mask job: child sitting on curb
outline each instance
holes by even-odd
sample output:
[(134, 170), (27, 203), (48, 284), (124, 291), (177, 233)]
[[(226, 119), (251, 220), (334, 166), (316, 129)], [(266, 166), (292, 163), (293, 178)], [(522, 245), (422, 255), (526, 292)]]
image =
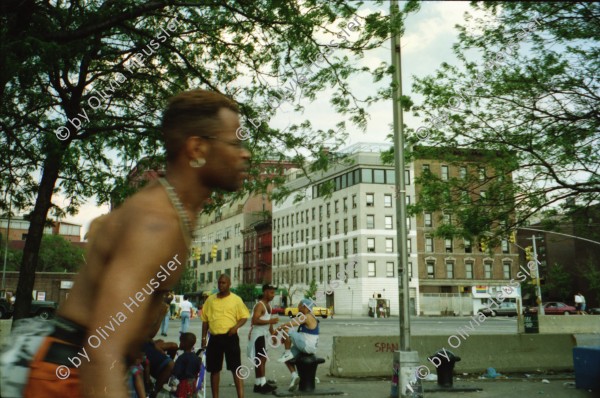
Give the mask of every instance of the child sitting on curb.
[[(278, 327), (275, 331), (283, 331), (283, 341), (285, 348), (285, 352), (278, 361), (285, 362), (290, 372), (292, 377), (289, 390), (294, 391), (299, 383), (299, 377), (294, 364), (289, 362), (301, 353), (312, 354), (316, 353), (319, 335), (319, 322), (312, 313), (312, 309), (315, 303), (307, 299), (302, 299), (298, 305), (298, 309), (301, 315), (289, 322)], [(299, 324), (297, 331), (289, 331), (287, 330)]]

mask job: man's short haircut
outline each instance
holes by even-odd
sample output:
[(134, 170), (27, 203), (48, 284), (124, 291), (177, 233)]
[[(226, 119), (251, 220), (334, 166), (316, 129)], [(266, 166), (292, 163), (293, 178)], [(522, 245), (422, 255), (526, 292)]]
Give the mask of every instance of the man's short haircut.
[(269, 284), (264, 284), (262, 287), (262, 291), (264, 292), (268, 290), (275, 290), (277, 289), (273, 286)]
[(166, 149), (168, 161), (173, 161), (177, 156), (187, 138), (193, 136), (212, 135), (217, 134), (223, 123), (217, 115), (221, 108), (227, 108), (239, 114), (239, 108), (233, 100), (218, 92), (196, 89), (178, 94), (170, 98), (167, 108), (163, 114), (161, 127)]

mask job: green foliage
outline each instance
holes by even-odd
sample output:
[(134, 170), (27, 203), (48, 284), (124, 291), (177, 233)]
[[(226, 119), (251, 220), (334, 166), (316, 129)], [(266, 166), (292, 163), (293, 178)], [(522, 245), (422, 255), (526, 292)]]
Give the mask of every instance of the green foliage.
[(197, 283), (194, 277), (194, 273), (192, 268), (187, 264), (185, 270), (181, 278), (174, 288), (174, 292), (177, 294), (181, 294), (193, 292), (197, 291)]
[(546, 271), (546, 283), (541, 286), (543, 301), (555, 300), (568, 301), (570, 297), (574, 294), (573, 289), (573, 276), (562, 264), (555, 263), (553, 266), (549, 266)]
[[(281, 131), (268, 125), (279, 106), (272, 106), (276, 98), (282, 98), (298, 111), (325, 89), (333, 91), (330, 102), (336, 112), (360, 129), (365, 129), (367, 117), (366, 105), (385, 98), (362, 98), (349, 89), (349, 82), (359, 74), (365, 73), (377, 78), (377, 72), (355, 67), (348, 55), (363, 57), (366, 51), (387, 42), (390, 30), (389, 16), (376, 10), (367, 15), (357, 16), (363, 4), (336, 0), (287, 1), (265, 0), (214, 3), (126, 0), (97, 2), (85, 0), (81, 2), (35, 2), (26, 7), (13, 2), (4, 6), (0, 19), (0, 185), (9, 194), (0, 197), (0, 211), (9, 209), (9, 199), (15, 212), (32, 212), (30, 230), (21, 268), (21, 295), (32, 289), (43, 225), (50, 210), (58, 217), (76, 213), (83, 200), (95, 196), (100, 205), (114, 200), (116, 205), (131, 193), (127, 173), (143, 158), (160, 159), (164, 156), (158, 120), (169, 96), (187, 89), (200, 88), (216, 90), (231, 96), (240, 104), (253, 154), (251, 172), (243, 191), (230, 196), (215, 193), (212, 206), (220, 201), (238, 197), (250, 191), (265, 192), (270, 183), (281, 183), (285, 178), (283, 173), (274, 173), (272, 178), (265, 178), (258, 166), (265, 160), (281, 162), (295, 152), (294, 161), (302, 168), (309, 159), (319, 157), (319, 167), (327, 167), (321, 156), (325, 137), (344, 133), (346, 124), (340, 123), (338, 132), (315, 129), (308, 120), (299, 120)], [(359, 24), (350, 38), (340, 33), (355, 17)], [(401, 24), (407, 12), (415, 10), (417, 1), (408, 2), (396, 24)], [(51, 200), (58, 192), (68, 199), (66, 206), (60, 207)], [(23, 303), (16, 316), (25, 316), (28, 303)], [(257, 117), (263, 121), (256, 126), (248, 121)], [(319, 63), (314, 62), (322, 53), (325, 59)]]
[[(412, 134), (408, 140), (409, 144), (429, 145), (446, 154), (449, 164), (453, 164), (452, 150), (464, 148), (479, 150), (474, 166), (480, 162), (491, 170), (482, 182), (475, 175), (464, 180), (450, 178), (449, 182), (426, 176), (419, 180), (427, 194), (434, 193), (421, 207), (431, 209), (452, 211), (463, 235), (477, 235), (495, 228), (501, 236), (515, 225), (521, 225), (535, 213), (571, 198), (587, 204), (597, 203), (600, 198), (600, 118), (596, 107), (600, 101), (598, 73), (600, 66), (600, 25), (596, 22), (600, 16), (600, 3), (508, 2), (472, 2), (481, 17), (468, 16), (468, 20), (460, 29), (459, 42), (453, 47), (461, 65), (442, 64), (434, 75), (417, 79), (413, 91), (424, 96), (423, 103), (411, 108), (415, 115), (423, 117), (426, 134)], [(461, 193), (467, 191), (474, 206), (468, 206), (459, 200)], [(484, 63), (478, 64), (466, 59), (476, 53), (481, 55)], [(483, 200), (476, 193), (485, 184), (487, 197)], [(445, 202), (449, 195), (453, 199), (452, 203)]]
[(78, 272), (80, 267), (84, 264), (84, 249), (73, 245), (67, 240), (61, 236), (57, 235), (44, 235), (42, 241), (39, 253), (38, 267), (38, 271), (55, 272)]
[(305, 291), (304, 297), (308, 299), (314, 299), (318, 288), (316, 282), (315, 278), (313, 278), (310, 283), (309, 288), (306, 290)]
[(598, 260), (593, 258), (589, 258), (584, 264), (582, 268), (582, 275), (587, 282), (588, 286), (587, 292), (591, 297), (586, 298), (586, 302), (591, 303), (600, 303), (600, 269), (598, 266)]
[[(6, 271), (16, 271), (18, 270), (22, 260), (22, 255), (23, 253), (22, 250), (11, 249), (9, 246), (8, 251), (6, 258)], [(6, 240), (0, 239), (0, 261), (3, 268), (4, 262), (6, 247)]]
[(248, 302), (253, 302), (257, 299), (255, 285), (253, 284), (239, 284), (236, 288), (236, 294), (241, 297), (243, 301)]

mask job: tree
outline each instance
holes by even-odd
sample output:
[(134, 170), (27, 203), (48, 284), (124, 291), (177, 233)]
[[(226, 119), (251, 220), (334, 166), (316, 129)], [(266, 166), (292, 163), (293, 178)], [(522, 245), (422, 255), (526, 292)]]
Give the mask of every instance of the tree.
[(309, 288), (306, 290), (305, 291), (304, 297), (308, 299), (314, 299), (317, 291), (318, 289), (314, 276), (310, 283)]
[(566, 300), (572, 296), (573, 292), (573, 275), (567, 271), (563, 265), (556, 263), (552, 266), (549, 266), (546, 271), (546, 281), (544, 285), (542, 285), (542, 296), (546, 302), (551, 299), (560, 300)]
[(186, 267), (181, 278), (175, 286), (173, 290), (177, 294), (183, 294), (195, 291), (197, 286), (195, 278), (193, 269), (190, 267)]
[(234, 289), (236, 290), (236, 294), (240, 296), (244, 302), (254, 302), (257, 298), (255, 285), (253, 284), (240, 284)]
[[(339, 132), (315, 130), (309, 120), (300, 121), (283, 131), (269, 127), (268, 120), (285, 100), (302, 110), (299, 99), (314, 100), (319, 92), (331, 86), (335, 92), (331, 102), (338, 113), (360, 128), (365, 128), (367, 115), (364, 107), (379, 98), (359, 98), (348, 89), (348, 81), (358, 73), (372, 73), (376, 80), (381, 78), (383, 71), (352, 67), (346, 53), (362, 56), (365, 50), (379, 46), (389, 37), (390, 19), (378, 11), (364, 17), (357, 16), (358, 6), (339, 0), (276, 1), (272, 0), (240, 1), (210, 0), (199, 2), (121, 0), (100, 2), (41, 2), (27, 0), (3, 2), (0, 22), (0, 184), (9, 195), (0, 200), (0, 209), (7, 209), (9, 200), (15, 210), (30, 212), (30, 226), (20, 269), (15, 320), (28, 315), (44, 224), (51, 210), (55, 217), (75, 213), (83, 199), (95, 196), (100, 204), (129, 194), (127, 173), (143, 156), (161, 161), (163, 156), (157, 122), (166, 97), (195, 86), (224, 92), (237, 100), (247, 121), (256, 166), (267, 156), (281, 160), (293, 150), (293, 160), (300, 165), (308, 158), (322, 152), (323, 142), (335, 134), (344, 134), (346, 122), (338, 124)], [(284, 181), (280, 174), (272, 180), (253, 178), (245, 190), (265, 190), (271, 182)], [(52, 199), (57, 192), (70, 199), (63, 209)], [(340, 30), (358, 31), (355, 42)], [(322, 34), (332, 40), (324, 44), (315, 37)], [(404, 10), (414, 11), (416, 2), (411, 0)], [(403, 25), (400, 19), (393, 22), (396, 27)], [(259, 172), (256, 167), (251, 173), (258, 178)]]
[[(468, 23), (460, 27), (459, 41), (453, 48), (462, 65), (456, 66), (443, 63), (435, 75), (416, 79), (414, 91), (424, 96), (423, 104), (414, 107), (409, 98), (403, 98), (405, 106), (412, 109), (416, 116), (425, 116), (425, 124), (412, 132), (409, 143), (428, 144), (447, 152), (457, 148), (475, 149), (481, 152), (480, 162), (494, 171), (486, 176), (484, 181), (469, 185), (455, 178), (446, 182), (435, 178), (417, 180), (432, 191), (442, 186), (442, 191), (457, 192), (463, 189), (475, 195), (482, 183), (491, 183), (492, 187), (485, 193), (494, 198), (469, 211), (460, 211), (464, 208), (457, 199), (444, 207), (454, 212), (456, 223), (468, 230), (484, 232), (504, 222), (498, 234), (504, 234), (516, 225), (521, 225), (539, 211), (575, 199), (584, 207), (600, 200), (600, 114), (597, 109), (600, 98), (598, 72), (600, 65), (600, 3), (508, 2), (472, 2), (474, 8), (486, 14), (480, 18), (468, 17)], [(483, 66), (468, 60), (467, 54), (478, 50), (484, 61)], [(509, 184), (505, 180), (512, 175), (514, 180)]]
[(590, 296), (585, 301), (589, 303), (591, 302), (600, 303), (600, 269), (598, 266), (598, 258), (588, 258), (581, 268), (581, 274), (588, 283), (588, 287), (587, 291)]
[(48, 272), (77, 272), (84, 263), (84, 249), (74, 245), (63, 237), (58, 235), (44, 235), (40, 246), (38, 270)]

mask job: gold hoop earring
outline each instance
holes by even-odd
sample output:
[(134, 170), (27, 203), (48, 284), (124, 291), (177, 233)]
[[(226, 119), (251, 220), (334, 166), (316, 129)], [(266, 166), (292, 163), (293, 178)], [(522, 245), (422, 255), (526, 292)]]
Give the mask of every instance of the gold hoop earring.
[(189, 161), (189, 165), (193, 168), (199, 168), (203, 167), (206, 163), (206, 160), (203, 158), (197, 158), (199, 159), (194, 159)]

